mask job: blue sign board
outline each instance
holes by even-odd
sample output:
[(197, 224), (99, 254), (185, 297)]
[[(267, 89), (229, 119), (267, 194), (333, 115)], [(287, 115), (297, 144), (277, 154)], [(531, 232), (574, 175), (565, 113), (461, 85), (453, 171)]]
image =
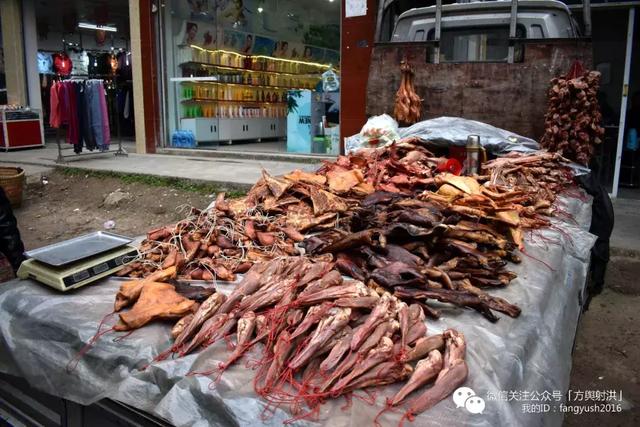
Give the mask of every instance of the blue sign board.
[(311, 153), (312, 135), (312, 122), (311, 118), (312, 106), (312, 91), (308, 90), (293, 90), (288, 93), (288, 98), (289, 111), (287, 117), (287, 151), (297, 153)]

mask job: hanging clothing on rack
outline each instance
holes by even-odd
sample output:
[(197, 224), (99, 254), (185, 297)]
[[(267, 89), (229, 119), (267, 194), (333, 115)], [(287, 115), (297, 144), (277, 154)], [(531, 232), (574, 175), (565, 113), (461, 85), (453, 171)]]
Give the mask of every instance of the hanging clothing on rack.
[(106, 100), (106, 91), (101, 80), (98, 90), (100, 91), (101, 96), (99, 96), (100, 102), (101, 114), (102, 128), (103, 142), (101, 148), (104, 149), (108, 149), (110, 142), (110, 128), (108, 110)]
[(110, 134), (109, 121), (107, 113), (105, 93), (104, 85), (102, 80), (87, 80), (85, 85), (87, 101), (87, 105), (89, 113), (89, 124), (91, 131), (95, 137), (96, 145), (102, 150), (107, 150), (110, 143)]
[(118, 63), (117, 74), (120, 80), (131, 80), (132, 78), (131, 56), (131, 52), (121, 52), (117, 54)]
[(90, 150), (99, 149), (105, 151), (109, 149), (110, 141), (109, 115), (107, 108), (104, 84), (102, 80), (79, 80), (75, 78), (71, 80), (54, 82), (50, 91), (50, 126), (54, 128), (67, 127), (67, 142), (73, 145), (75, 153), (81, 153), (83, 146)]
[(131, 97), (130, 95), (131, 91), (126, 91), (124, 106), (123, 115), (125, 119), (129, 119), (130, 117)]
[(64, 82), (60, 82), (58, 86), (59, 107), (60, 121), (61, 125), (69, 125), (69, 119), (70, 107), (69, 105), (70, 101), (69, 96), (69, 92)]
[(76, 82), (64, 82), (65, 93), (68, 98), (68, 123), (67, 142), (74, 145), (74, 150), (78, 153), (82, 151), (82, 144), (80, 144), (79, 135), (78, 106), (76, 92)]
[(119, 124), (122, 134), (128, 136), (135, 136), (133, 101), (133, 89), (131, 81), (122, 81), (122, 80), (117, 83), (115, 90), (115, 106), (119, 113), (118, 120), (119, 118)]
[(79, 106), (78, 115), (79, 126), (80, 142), (84, 141), (85, 147), (91, 151), (95, 150), (97, 147), (95, 137), (91, 131), (89, 112), (86, 94), (86, 89), (85, 85), (76, 85), (76, 92)]
[(55, 128), (59, 128), (61, 125), (60, 109), (59, 88), (58, 82), (54, 82), (50, 89), (50, 97), (49, 95), (50, 102), (49, 121), (50, 127)]

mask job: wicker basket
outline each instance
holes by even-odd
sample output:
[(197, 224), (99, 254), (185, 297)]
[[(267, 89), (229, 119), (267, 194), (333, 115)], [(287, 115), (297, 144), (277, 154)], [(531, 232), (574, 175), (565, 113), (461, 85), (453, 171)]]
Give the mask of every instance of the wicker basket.
[(2, 187), (10, 202), (12, 207), (18, 207), (21, 205), (25, 178), (25, 174), (23, 168), (7, 167), (0, 167), (0, 187)]

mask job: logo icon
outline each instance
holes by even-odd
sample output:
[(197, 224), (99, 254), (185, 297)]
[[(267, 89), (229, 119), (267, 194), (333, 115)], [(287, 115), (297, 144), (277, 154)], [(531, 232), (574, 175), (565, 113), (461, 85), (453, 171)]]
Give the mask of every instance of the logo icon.
[(456, 405), (456, 408), (465, 408), (469, 413), (474, 414), (478, 414), (483, 413), (485, 407), (485, 403), (484, 399), (476, 395), (476, 394), (471, 388), (467, 387), (460, 387), (454, 391), (453, 396), (453, 400)]

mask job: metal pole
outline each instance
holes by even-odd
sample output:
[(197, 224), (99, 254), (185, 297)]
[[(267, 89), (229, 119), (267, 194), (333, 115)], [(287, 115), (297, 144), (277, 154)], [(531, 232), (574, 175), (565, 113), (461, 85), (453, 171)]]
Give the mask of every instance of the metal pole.
[(591, 9), (591, 5), (590, 0), (583, 0), (583, 14), (584, 32), (585, 37), (591, 37), (592, 32)]
[(620, 174), (620, 169), (624, 136), (624, 132), (626, 121), (626, 115), (628, 96), (631, 61), (634, 31), (635, 8), (631, 7), (628, 13), (628, 26), (626, 43), (625, 64), (623, 79), (622, 95), (619, 126), (617, 142), (617, 147), (615, 161), (615, 165), (611, 196), (614, 198), (617, 197)]
[(166, 63), (165, 33), (164, 20), (165, 6), (160, 5), (156, 14), (156, 22), (155, 20), (156, 29), (155, 33), (157, 45), (157, 66), (160, 73), (158, 80), (160, 83), (158, 90), (160, 115), (159, 125), (160, 137), (159, 145), (163, 148), (167, 146), (170, 139), (170, 136), (166, 128), (168, 119), (167, 114), (167, 90), (168, 92), (167, 82), (165, 76), (165, 71), (167, 70)]
[(515, 53), (514, 40), (516, 36), (517, 20), (517, 8), (518, 4), (517, 0), (512, 0), (511, 3), (510, 15), (509, 38), (508, 54), (507, 63), (514, 63), (514, 55)]
[(436, 3), (435, 29), (435, 35), (434, 39), (436, 43), (434, 53), (434, 63), (439, 65), (440, 61), (440, 49), (441, 27), (442, 1), (443, 0), (437, 0)]
[[(116, 127), (118, 142), (118, 150), (113, 154), (116, 156), (123, 155), (127, 155), (125, 151), (122, 146), (122, 137), (120, 119), (120, 114), (117, 100), (117, 96), (113, 96), (113, 101), (115, 113), (115, 119)], [(118, 85), (116, 83), (116, 91)]]
[(60, 128), (56, 128), (56, 140), (58, 152), (58, 156), (56, 160), (56, 163), (61, 163), (65, 162), (64, 157), (62, 153), (62, 149), (60, 141), (60, 132), (61, 134)]
[(382, 41), (381, 38), (381, 34), (382, 20), (385, 9), (387, 5), (387, 1), (383, 0), (378, 2), (378, 7), (376, 21), (375, 39), (373, 41), (378, 42)]

